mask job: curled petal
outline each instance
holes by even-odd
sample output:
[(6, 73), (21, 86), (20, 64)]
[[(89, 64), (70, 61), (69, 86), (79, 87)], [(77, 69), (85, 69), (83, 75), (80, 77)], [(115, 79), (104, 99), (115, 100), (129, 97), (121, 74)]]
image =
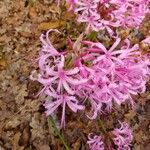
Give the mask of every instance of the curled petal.
[(68, 70), (66, 72), (67, 75), (73, 75), (78, 73), (79, 71), (79, 70), (76, 66), (76, 68)]
[(54, 81), (59, 77), (57, 76), (56, 76), (46, 79), (44, 78), (40, 75), (38, 79), (39, 82), (45, 85), (48, 84), (52, 83)]
[(83, 79), (77, 80), (79, 79), (74, 79), (71, 77), (66, 77), (66, 81), (72, 84), (73, 85), (78, 85), (86, 83), (88, 80), (89, 79)]
[(57, 100), (59, 101), (50, 102), (52, 103), (46, 104), (44, 105), (47, 110), (46, 113), (47, 116), (51, 115), (61, 104), (62, 103), (61, 100)]
[(110, 49), (108, 50), (112, 51), (117, 47), (121, 40), (121, 38), (117, 38), (117, 39)]

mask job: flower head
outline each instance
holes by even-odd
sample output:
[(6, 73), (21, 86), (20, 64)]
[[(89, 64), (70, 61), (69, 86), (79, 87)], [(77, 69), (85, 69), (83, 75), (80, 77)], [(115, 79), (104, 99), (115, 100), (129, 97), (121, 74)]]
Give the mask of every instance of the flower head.
[[(75, 91), (71, 88), (74, 86), (88, 82), (87, 81), (87, 79), (83, 79), (79, 80), (76, 78), (74, 78), (75, 76), (79, 71), (79, 69), (77, 68), (72, 69), (68, 70), (64, 70), (64, 67), (65, 59), (63, 55), (61, 55), (61, 59), (59, 63), (56, 67), (51, 67), (47, 66), (45, 70), (45, 76), (41, 74), (39, 74), (38, 81), (44, 85), (45, 87), (49, 86), (53, 86), (57, 87), (57, 91), (58, 93), (62, 93), (63, 90), (65, 90), (69, 93), (68, 94), (74, 95), (75, 93)], [(72, 87), (71, 87), (68, 85), (72, 85)]]
[(97, 31), (106, 29), (111, 37), (112, 35), (113, 37), (114, 33), (113, 28), (119, 27), (130, 28), (139, 28), (140, 25), (145, 17), (145, 15), (150, 12), (149, 11), (148, 4), (149, 6), (149, 0), (79, 0), (75, 2), (73, 0), (73, 2), (69, 0), (70, 7), (74, 9), (75, 14), (77, 14), (77, 21), (86, 23), (87, 27), (86, 29), (86, 33), (88, 33), (91, 31)]
[(55, 94), (50, 91), (51, 90), (46, 90), (45, 93), (49, 95), (53, 96), (54, 101), (52, 102), (49, 100), (46, 101), (44, 105), (46, 109), (46, 115), (48, 116), (53, 114), (56, 109), (60, 106), (62, 106), (62, 112), (61, 123), (61, 127), (64, 127), (65, 125), (65, 117), (66, 105), (74, 112), (76, 113), (78, 109), (79, 110), (84, 110), (84, 106), (83, 105), (79, 105), (78, 103), (78, 99), (77, 101), (76, 97), (67, 95), (67, 94), (60, 95), (57, 93), (55, 93)]
[(79, 0), (67, 0), (65, 1), (69, 4), (69, 8), (68, 11), (70, 11), (74, 9), (76, 4), (78, 1)]
[(120, 128), (117, 128), (112, 131), (113, 136), (114, 136), (113, 140), (115, 145), (116, 145), (118, 150), (130, 150), (131, 143), (133, 139), (133, 137), (132, 132), (127, 123), (123, 122), (122, 124), (120, 121)]
[(93, 135), (95, 134), (91, 133), (88, 135), (88, 139), (87, 143), (89, 146), (90, 150), (104, 150), (104, 144), (102, 140), (101, 136)]
[[(51, 115), (59, 106), (63, 106), (62, 121), (62, 127), (65, 121), (64, 117), (66, 105), (75, 113), (78, 109), (83, 111), (83, 106), (78, 104), (79, 101), (86, 105), (86, 100), (91, 107), (91, 109), (87, 116), (91, 119), (96, 119), (97, 116), (101, 114), (111, 112), (114, 103), (120, 105), (126, 102), (134, 107), (134, 102), (132, 98), (132, 95), (145, 92), (146, 88), (146, 84), (149, 79), (150, 75), (150, 56), (147, 54), (143, 55), (139, 49), (139, 44), (131, 45), (129, 40), (127, 39), (121, 42), (121, 40), (118, 36), (112, 46), (106, 48), (104, 44), (99, 42), (86, 41), (82, 41), (83, 35), (75, 42), (75, 44), (71, 41), (70, 47), (72, 46), (73, 51), (60, 52), (54, 48), (50, 41), (48, 37), (49, 32), (54, 31), (59, 32), (56, 30), (50, 30), (44, 35), (42, 34), (40, 38), (42, 43), (42, 47), (40, 52), (40, 56), (38, 59), (38, 63), (39, 69), (31, 74), (31, 79), (37, 81), (43, 85), (43, 88), (40, 93), (45, 93), (48, 99), (51, 97), (52, 101), (45, 102), (45, 106), (47, 115)], [(68, 67), (68, 63), (70, 60), (70, 55), (74, 57), (71, 60), (72, 65)], [(141, 41), (148, 43), (149, 39)]]

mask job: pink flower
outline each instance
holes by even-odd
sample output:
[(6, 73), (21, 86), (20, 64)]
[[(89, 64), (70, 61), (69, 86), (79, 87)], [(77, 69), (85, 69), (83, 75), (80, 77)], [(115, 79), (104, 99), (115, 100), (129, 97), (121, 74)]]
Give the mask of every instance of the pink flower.
[(122, 52), (122, 50), (118, 50), (113, 52), (113, 50), (117, 47), (121, 40), (119, 37), (114, 44), (113, 44), (109, 50), (107, 50), (103, 44), (99, 43), (96, 43), (92, 45), (95, 46), (99, 48), (100, 52), (100, 53), (104, 53), (104, 55), (102, 54), (98, 57), (97, 58), (94, 62), (95, 63), (96, 63), (102, 60), (102, 59), (106, 59), (105, 58), (109, 60), (113, 60), (117, 61), (115, 60), (119, 61), (119, 59), (117, 59), (116, 55), (123, 53)]
[[(118, 22), (114, 22), (113, 19), (109, 20), (101, 19), (99, 21), (99, 30), (103, 30), (106, 29), (109, 34), (109, 35), (113, 36), (114, 32), (111, 28), (112, 27), (119, 27), (120, 25), (120, 23)], [(111, 14), (112, 18), (114, 18), (113, 17)]]
[(116, 75), (119, 80), (122, 80), (122, 82), (126, 88), (129, 94), (130, 93), (136, 95), (137, 93), (141, 93), (145, 92), (146, 87), (145, 87), (148, 77), (148, 72), (145, 70), (144, 65), (145, 64), (141, 65), (139, 64), (135, 64), (133, 65), (120, 68), (116, 68)]
[(50, 93), (51, 97), (52, 95), (55, 100), (52, 102), (48, 100), (46, 101), (44, 105), (47, 110), (46, 111), (46, 115), (48, 116), (53, 114), (56, 109), (60, 106), (62, 106), (62, 112), (61, 123), (61, 127), (65, 126), (65, 117), (66, 105), (74, 112), (75, 112), (76, 114), (77, 110), (83, 110), (84, 108), (84, 106), (83, 105), (79, 105), (78, 103), (78, 99), (77, 101), (76, 97), (67, 95), (67, 94), (60, 95), (57, 93), (54, 94), (54, 93), (51, 94), (52, 93), (48, 90), (44, 91), (49, 95)]
[(91, 112), (93, 112), (93, 116), (88, 118), (95, 119), (98, 113), (102, 113), (106, 111), (106, 110), (110, 112), (112, 107), (112, 103), (113, 101), (119, 105), (120, 105), (126, 101), (129, 101), (133, 105), (134, 103), (131, 97), (131, 94), (137, 95), (137, 94), (145, 91), (146, 87), (146, 83), (149, 77), (149, 67), (147, 66), (149, 63), (148, 59), (145, 57), (146, 60), (143, 60), (142, 56), (140, 51), (138, 51), (139, 45), (130, 46), (130, 42), (127, 40), (125, 40), (125, 43), (120, 49), (119, 44), (121, 39), (117, 38), (113, 45), (107, 50), (102, 43), (96, 43), (88, 41), (82, 42), (88, 47), (84, 49), (88, 53), (82, 57), (86, 61), (90, 58), (92, 66), (89, 72), (89, 80), (87, 84), (83, 87), (85, 94), (89, 99), (91, 103)]
[(138, 28), (143, 20), (146, 14), (147, 13), (149, 12), (148, 5), (148, 1), (146, 0), (139, 1), (125, 0), (126, 1), (116, 0), (118, 1), (114, 0), (115, 1), (111, 0), (113, 1), (109, 2), (115, 5), (116, 5), (116, 9), (113, 11), (112, 12), (113, 16), (114, 14), (114, 18), (120, 22), (120, 26), (127, 27), (134, 27)]
[[(85, 22), (87, 25), (86, 32), (89, 33), (89, 31), (97, 31), (106, 29), (108, 32), (110, 36), (114, 36), (114, 32), (112, 28), (113, 27), (122, 27), (127, 28), (129, 27), (134, 28), (138, 28), (142, 22), (145, 17), (146, 14), (149, 13), (149, 7), (148, 9), (149, 1), (150, 0), (135, 0), (137, 1), (129, 0), (78, 0), (74, 8), (74, 12), (76, 13), (78, 17), (77, 21), (80, 22)], [(109, 10), (102, 14), (100, 13), (98, 9), (99, 9), (99, 6), (103, 8)]]
[(75, 13), (82, 12), (89, 12), (90, 13), (94, 11), (94, 13), (97, 8), (99, 0), (78, 0), (77, 4), (76, 2), (77, 5), (75, 9)]
[(113, 140), (115, 145), (116, 145), (118, 150), (130, 150), (131, 143), (133, 139), (133, 137), (132, 132), (127, 123), (123, 122), (124, 123), (119, 122), (121, 127), (119, 128), (114, 129), (112, 132), (113, 136), (114, 136)]
[(78, 1), (79, 0), (66, 0), (66, 1), (69, 5), (70, 6), (68, 10), (69, 11), (74, 10), (75, 6)]
[(128, 92), (126, 86), (125, 88), (124, 84), (118, 83), (119, 84), (115, 83), (110, 83), (108, 87), (108, 92), (112, 97), (117, 104), (120, 105), (128, 99), (130, 98), (130, 96)]
[(111, 0), (99, 0), (101, 4), (103, 4), (109, 2)]
[[(49, 30), (45, 35), (41, 35), (40, 39), (43, 45), (40, 52), (40, 56), (38, 59), (38, 70), (33, 72), (30, 78), (37, 81), (43, 85), (43, 88), (40, 92), (40, 94), (45, 93), (48, 99), (53, 98), (53, 102), (47, 101), (44, 106), (45, 106), (47, 115), (51, 115), (59, 106), (63, 106), (62, 121), (62, 126), (64, 125), (65, 119), (64, 119), (66, 104), (75, 113), (78, 109), (82, 111), (83, 107), (79, 107), (77, 99), (86, 104), (86, 101), (91, 106), (91, 110), (87, 116), (91, 119), (96, 119), (98, 115), (106, 113), (111, 112), (114, 103), (120, 105), (126, 102), (134, 107), (134, 102), (131, 95), (136, 95), (139, 93), (145, 92), (146, 88), (146, 83), (150, 77), (150, 58), (149, 54), (143, 56), (139, 49), (139, 44), (131, 45), (129, 40), (127, 39), (121, 42), (121, 39), (118, 37), (114, 43), (108, 49), (101, 42), (83, 41), (83, 34), (78, 38), (75, 44), (69, 39), (70, 47), (75, 51), (68, 51), (60, 52), (54, 48), (50, 41), (48, 37), (49, 32), (54, 31), (59, 32), (56, 30)], [(70, 55), (74, 56), (73, 64), (70, 69), (66, 64)], [(149, 39), (141, 41), (148, 43)]]
[(150, 45), (150, 36), (147, 37), (147, 38), (142, 41), (142, 42)]
[[(84, 43), (88, 45), (90, 47), (86, 49), (90, 54), (94, 56), (95, 54), (95, 58), (93, 59), (93, 63), (99, 65), (95, 67), (101, 67), (99, 68), (106, 69), (108, 72), (109, 67), (111, 67), (110, 69), (114, 68), (115, 63), (118, 64), (122, 64), (123, 59), (128, 58), (132, 55), (140, 54), (140, 52), (137, 52), (137, 51), (139, 47), (138, 45), (134, 45), (133, 47), (130, 47), (130, 43), (126, 43), (126, 45), (121, 47), (120, 49), (117, 49), (117, 47), (119, 44), (121, 40), (120, 38), (117, 38), (113, 45), (107, 50), (103, 44), (101, 43), (97, 43), (85, 41)], [(125, 42), (130, 42), (127, 40), (125, 40)]]
[(94, 12), (90, 14), (88, 11), (84, 11), (82, 15), (79, 16), (77, 21), (80, 22), (85, 22), (87, 25), (86, 29), (86, 33), (89, 33), (91, 31), (99, 31), (100, 25), (100, 18), (99, 14), (98, 14)]
[[(89, 33), (91, 31), (97, 31), (102, 30), (106, 28), (106, 29), (111, 36), (114, 33), (112, 29), (111, 30), (110, 26), (118, 27), (120, 25), (116, 22), (110, 21), (113, 19), (109, 20), (106, 20), (102, 19), (101, 15), (98, 13), (97, 8), (98, 10), (98, 5), (100, 1), (98, 0), (90, 1), (92, 0), (85, 1), (87, 0), (83, 0), (83, 2), (78, 1), (77, 4), (77, 8), (75, 8), (75, 13), (79, 13), (79, 16), (77, 20), (79, 22), (85, 22), (87, 24), (86, 33)], [(111, 18), (113, 18), (113, 17), (110, 13)], [(101, 3), (107, 3), (105, 2), (107, 1), (103, 2)]]
[[(77, 5), (75, 9), (75, 13), (80, 15), (77, 16), (79, 16), (77, 20), (79, 22), (85, 22), (87, 24), (86, 33), (89, 33), (91, 31), (97, 31), (102, 30), (106, 28), (109, 34), (111, 35), (113, 34), (113, 30), (108, 26), (112, 26), (117, 27), (120, 25), (116, 22), (117, 23), (110, 21), (112, 20), (106, 20), (102, 19), (101, 15), (98, 13), (97, 8), (98, 10), (98, 5), (100, 1), (98, 0), (81, 0), (77, 2)], [(101, 3), (106, 3), (106, 1), (104, 1)], [(113, 18), (113, 17), (110, 13), (111, 18)]]
[(117, 38), (115, 42), (108, 51), (102, 43), (89, 43), (89, 48), (85, 49), (91, 53), (91, 55), (95, 55), (96, 56), (93, 60), (93, 64), (95, 64), (95, 69), (97, 69), (104, 73), (108, 73), (112, 72), (112, 74), (114, 69), (115, 63), (122, 63), (122, 58), (121, 60), (122, 55), (128, 55), (129, 51), (130, 52), (129, 48), (127, 49), (124, 48), (122, 51), (122, 49), (118, 50), (115, 50), (116, 48), (119, 44), (121, 39), (119, 38)]
[(101, 136), (93, 135), (95, 134), (91, 133), (88, 135), (88, 139), (87, 143), (89, 146), (90, 150), (104, 150), (104, 144), (102, 140)]
[(46, 66), (51, 66), (51, 65), (54, 61), (55, 63), (59, 61), (59, 60), (60, 59), (56, 58), (62, 54), (60, 53), (56, 50), (52, 44), (49, 39), (49, 33), (54, 32), (61, 34), (60, 33), (58, 30), (54, 29), (51, 29), (47, 31), (46, 34), (47, 35), (41, 34), (40, 39), (41, 43), (42, 41), (42, 46), (41, 50), (39, 54), (40, 54), (39, 58), (37, 59), (39, 64), (39, 68), (42, 70), (44, 70)]
[[(80, 69), (76, 68), (68, 70), (64, 70), (64, 67), (65, 59), (63, 55), (61, 55), (61, 59), (59, 64), (55, 67), (51, 67), (47, 66), (45, 70), (45, 76), (44, 76), (41, 74), (39, 74), (38, 81), (44, 85), (45, 87), (50, 86), (55, 86), (57, 88), (57, 92), (60, 93), (62, 93), (63, 90), (65, 90), (69, 93), (68, 94), (74, 95), (75, 93), (76, 92), (72, 89), (73, 87), (73, 86), (79, 85), (87, 82), (89, 80), (85, 79), (81, 79), (79, 80), (73, 77), (75, 77), (74, 75), (78, 73)], [(70, 87), (71, 85), (72, 87)]]
[(47, 31), (46, 34), (47, 35), (41, 34), (40, 39), (40, 40), (42, 43), (42, 47), (41, 51), (45, 54), (45, 53), (48, 54), (55, 56), (57, 56), (61, 54), (54, 48), (49, 39), (49, 33), (51, 32), (55, 32), (60, 34), (60, 32), (56, 29), (51, 29)]

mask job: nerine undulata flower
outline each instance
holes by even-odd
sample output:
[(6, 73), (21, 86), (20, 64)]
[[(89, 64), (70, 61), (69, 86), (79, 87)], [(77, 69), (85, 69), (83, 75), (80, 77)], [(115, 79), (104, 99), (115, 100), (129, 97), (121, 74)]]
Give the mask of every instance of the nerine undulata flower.
[(78, 93), (82, 98), (87, 96), (91, 103), (92, 108), (93, 116), (88, 116), (89, 118), (94, 119), (96, 118), (98, 113), (102, 113), (106, 111), (106, 110), (110, 112), (112, 108), (114, 102), (120, 105), (126, 101), (128, 101), (133, 107), (134, 103), (131, 95), (135, 95), (145, 92), (146, 88), (146, 83), (149, 79), (149, 64), (148, 57), (144, 58), (139, 50), (138, 44), (131, 46), (129, 41), (125, 39), (125, 44), (119, 48), (118, 46), (120, 42), (121, 38), (118, 38), (111, 47), (112, 48), (107, 49), (102, 43), (96, 43), (88, 41), (83, 42), (87, 47), (85, 48), (86, 54), (81, 58), (85, 61), (89, 60), (91, 64), (91, 67), (86, 67), (80, 63), (77, 64), (80, 70), (82, 67), (82, 72), (85, 76), (89, 76), (88, 82), (83, 86), (78, 86)]
[[(115, 129), (109, 132), (109, 134), (106, 134), (103, 138), (99, 135), (95, 135), (94, 133), (90, 133), (88, 136), (88, 139), (87, 144), (89, 145), (89, 149), (92, 150), (105, 150), (103, 149), (110, 150), (130, 150), (132, 145), (131, 144), (133, 140), (133, 135), (131, 130), (128, 124), (124, 122), (120, 122), (119, 120), (119, 124), (120, 126), (119, 128), (115, 128)], [(109, 138), (110, 143), (105, 143), (102, 141), (108, 141)]]
[(149, 0), (123, 0), (125, 1), (119, 0), (79, 0), (73, 1), (75, 0), (70, 1), (67, 0), (70, 5), (69, 11), (70, 10), (74, 10), (75, 14), (77, 14), (77, 21), (86, 23), (87, 27), (86, 28), (86, 33), (88, 33), (91, 31), (97, 31), (101, 30), (106, 29), (111, 37), (114, 33), (113, 28), (120, 27), (128, 28), (129, 27), (134, 28), (138, 28), (142, 22), (145, 17), (145, 15), (150, 12), (149, 11), (148, 4), (149, 6)]
[(46, 113), (48, 115), (52, 115), (56, 109), (60, 106), (62, 106), (62, 112), (61, 127), (64, 126), (65, 122), (65, 112), (66, 104), (73, 112), (77, 112), (77, 110), (83, 110), (85, 106), (79, 105), (78, 106), (78, 101), (75, 96), (71, 96), (76, 94), (75, 87), (77, 86), (87, 82), (89, 80), (78, 76), (79, 72), (78, 66), (71, 69), (68, 69), (64, 68), (65, 62), (65, 54), (58, 52), (52, 45), (48, 37), (48, 34), (52, 31), (54, 31), (60, 33), (56, 30), (49, 30), (46, 34), (46, 36), (42, 34), (40, 38), (41, 41), (43, 45), (41, 50), (40, 53), (40, 57), (38, 58), (39, 72), (35, 71), (31, 74), (30, 78), (37, 81), (43, 85), (43, 88), (40, 93), (44, 93), (49, 97), (52, 97), (52, 101), (49, 100), (49, 98), (48, 99), (44, 105), (47, 110)]
[(87, 143), (89, 146), (90, 150), (104, 150), (104, 144), (101, 136), (95, 135), (92, 133), (91, 132), (88, 136), (88, 140)]
[(129, 147), (131, 147), (131, 143), (133, 139), (133, 137), (131, 129), (130, 129), (128, 124), (124, 122), (122, 124), (120, 121), (120, 128), (117, 128), (112, 131), (114, 144), (117, 146), (117, 150), (128, 150), (132, 149)]
[(78, 1), (79, 0), (67, 0), (65, 1), (69, 4), (69, 8), (68, 11), (70, 11), (74, 9), (76, 4)]
[(46, 101), (44, 105), (47, 110), (46, 109), (46, 114), (47, 116), (52, 115), (59, 106), (63, 107), (62, 108), (61, 126), (62, 127), (66, 126), (65, 125), (65, 116), (66, 106), (68, 106), (72, 111), (76, 113), (79, 110), (84, 110), (84, 106), (83, 105), (79, 105), (78, 102), (78, 101), (75, 96), (71, 96), (67, 94), (60, 95), (57, 93), (55, 93), (49, 90), (46, 90), (45, 93), (50, 96), (54, 98), (55, 100), (52, 102), (49, 100)]
[(116, 7), (116, 10), (112, 11), (112, 15), (113, 14), (115, 19), (120, 21), (120, 26), (127, 27), (134, 27), (138, 28), (145, 17), (146, 14), (149, 13), (148, 4), (149, 3), (148, 0), (142, 0), (134, 1), (128, 0), (124, 1), (118, 0), (119, 1), (112, 0), (112, 5), (113, 3)]
[(82, 79), (80, 80), (76, 78), (75, 77), (76, 74), (79, 73), (79, 69), (77, 67), (69, 70), (64, 70), (64, 67), (65, 59), (63, 55), (61, 55), (61, 59), (59, 64), (56, 65), (58, 66), (52, 67), (54, 66), (50, 67), (48, 65), (45, 69), (45, 76), (44, 76), (40, 74), (39, 73), (38, 81), (44, 85), (45, 87), (48, 86), (52, 86), (56, 87), (58, 93), (63, 93), (63, 90), (67, 90), (65, 91), (69, 93), (68, 94), (74, 95), (75, 93), (74, 89), (73, 91), (74, 86), (76, 86), (80, 84), (86, 83), (87, 81), (87, 79)]
[[(101, 42), (82, 41), (81, 36), (79, 41), (74, 43), (78, 43), (78, 48), (70, 41), (73, 51), (68, 51), (60, 52), (54, 48), (50, 41), (48, 37), (49, 32), (54, 30), (50, 30), (44, 35), (42, 34), (40, 38), (42, 43), (42, 47), (41, 49), (39, 58), (37, 59), (39, 68), (38, 71), (34, 71), (31, 76), (31, 79), (35, 80), (42, 84), (43, 88), (40, 93), (45, 93), (48, 97), (52, 97), (52, 101), (45, 102), (46, 114), (51, 115), (59, 106), (63, 106), (62, 121), (61, 120), (63, 126), (65, 121), (64, 117), (66, 105), (74, 112), (78, 112), (75, 110), (83, 110), (84, 104), (86, 108), (86, 101), (89, 101), (91, 106), (91, 111), (87, 113), (88, 118), (92, 119), (96, 119), (97, 115), (100, 114), (111, 112), (114, 103), (119, 105), (123, 104), (127, 102), (134, 106), (134, 102), (132, 98), (132, 95), (145, 92), (146, 88), (146, 83), (149, 79), (150, 75), (150, 59), (149, 55), (143, 55), (139, 49), (139, 44), (131, 45), (129, 40), (126, 39), (123, 43), (120, 38), (117, 38), (110, 48), (106, 48)], [(75, 58), (71, 60), (73, 65), (68, 68), (67, 64), (69, 60), (68, 59), (71, 54)], [(148, 43), (148, 38), (142, 41)], [(59, 33), (56, 29), (55, 31)]]

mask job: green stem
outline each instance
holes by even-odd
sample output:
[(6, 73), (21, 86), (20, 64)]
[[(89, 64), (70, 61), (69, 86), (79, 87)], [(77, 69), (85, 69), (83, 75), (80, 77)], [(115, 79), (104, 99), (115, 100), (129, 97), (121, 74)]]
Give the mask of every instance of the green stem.
[(48, 118), (48, 123), (51, 124), (53, 125), (51, 126), (53, 126), (56, 133), (59, 137), (61, 141), (66, 149), (66, 150), (70, 150), (70, 149), (66, 143), (63, 136), (61, 135), (57, 127), (56, 126), (54, 119), (51, 117)]

